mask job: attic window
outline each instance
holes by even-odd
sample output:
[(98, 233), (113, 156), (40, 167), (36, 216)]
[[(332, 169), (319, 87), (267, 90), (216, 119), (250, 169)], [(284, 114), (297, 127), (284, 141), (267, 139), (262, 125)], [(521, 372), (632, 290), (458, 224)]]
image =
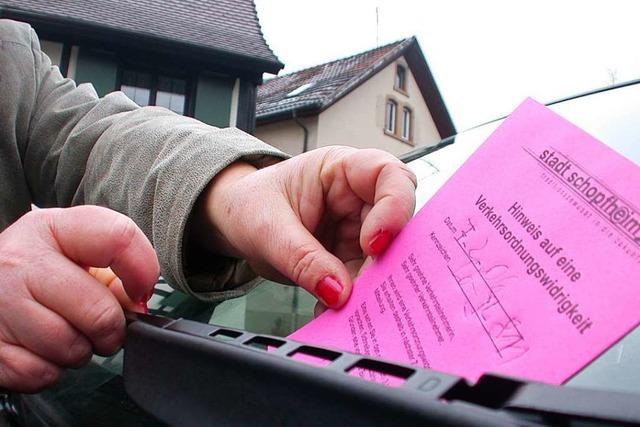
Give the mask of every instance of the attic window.
[(408, 141), (412, 140), (411, 139), (412, 123), (412, 114), (411, 109), (407, 107), (403, 107), (403, 111), (402, 116), (403, 120), (402, 129), (402, 138)]
[(405, 67), (401, 65), (397, 65), (396, 72), (396, 76), (395, 81), (394, 88), (401, 91), (406, 92), (406, 71)]
[(287, 94), (286, 97), (294, 97), (299, 95), (305, 91), (313, 86), (313, 83), (307, 83), (300, 86)]
[(388, 99), (386, 104), (385, 123), (385, 130), (390, 133), (395, 134), (396, 130), (396, 124), (397, 104), (394, 100)]

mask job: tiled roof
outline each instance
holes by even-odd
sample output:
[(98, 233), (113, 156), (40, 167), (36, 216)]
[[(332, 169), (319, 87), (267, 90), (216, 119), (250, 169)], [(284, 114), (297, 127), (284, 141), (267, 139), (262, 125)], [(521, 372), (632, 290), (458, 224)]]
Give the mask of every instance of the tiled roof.
[(355, 55), (271, 79), (258, 87), (256, 117), (259, 124), (288, 119), (300, 115), (317, 114), (330, 106), (401, 56), (404, 56), (441, 137), (445, 138), (456, 133), (455, 127), (416, 37), (411, 37)]
[(65, 0), (0, 0), (0, 10), (4, 7), (27, 12), (72, 20), (169, 40), (237, 55), (250, 56), (281, 65), (278, 59), (268, 46), (262, 33), (253, 0)]
[[(350, 90), (364, 81), (388, 63), (390, 58), (395, 59), (407, 45), (415, 39), (410, 38), (392, 43), (375, 49), (289, 74), (284, 75), (268, 80), (258, 88), (256, 117), (259, 119), (277, 115), (295, 110), (299, 111), (313, 109), (322, 109)], [(286, 96), (304, 85), (310, 85), (307, 89), (294, 96)]]

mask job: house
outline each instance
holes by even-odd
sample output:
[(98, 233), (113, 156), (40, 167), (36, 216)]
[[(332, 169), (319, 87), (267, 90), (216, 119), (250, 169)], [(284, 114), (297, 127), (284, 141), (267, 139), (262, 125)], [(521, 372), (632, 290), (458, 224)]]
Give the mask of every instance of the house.
[(290, 154), (297, 154), (314, 148), (336, 144), (383, 149), (395, 155), (400, 155), (418, 146), (435, 144), (444, 138), (455, 134), (455, 128), (416, 38), (412, 37), (362, 53), (268, 80), (258, 88), (256, 136)]
[(40, 37), (43, 49), (66, 77), (73, 78), (78, 83), (91, 82), (100, 96), (119, 89), (140, 105), (159, 105), (216, 126), (234, 126), (253, 133), (255, 122), (256, 88), (265, 72), (276, 74), (283, 66), (267, 44), (262, 34), (254, 3), (248, 0), (0, 0), (0, 17), (27, 22), (33, 26)]

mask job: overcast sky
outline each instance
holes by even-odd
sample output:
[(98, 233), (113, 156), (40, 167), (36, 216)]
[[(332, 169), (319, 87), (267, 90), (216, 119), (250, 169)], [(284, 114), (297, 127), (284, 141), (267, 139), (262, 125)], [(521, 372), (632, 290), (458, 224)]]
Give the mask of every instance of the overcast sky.
[[(562, 0), (510, 1), (422, 0), (255, 0), (261, 24), (268, 43), (286, 67), (281, 73), (294, 71), (376, 47), (377, 39), (380, 45), (413, 35), (417, 37), (456, 125), (461, 130), (509, 113), (527, 96), (546, 102), (607, 85), (613, 80), (619, 82), (640, 78), (640, 1), (632, 0)], [(376, 34), (376, 6), (379, 11), (378, 38)]]

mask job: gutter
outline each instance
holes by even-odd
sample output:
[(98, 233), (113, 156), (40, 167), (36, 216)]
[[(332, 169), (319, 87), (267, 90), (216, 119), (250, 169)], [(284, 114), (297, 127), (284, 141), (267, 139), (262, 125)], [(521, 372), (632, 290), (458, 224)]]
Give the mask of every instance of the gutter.
[(295, 106), (291, 108), (281, 109), (266, 113), (261, 113), (256, 110), (256, 124), (261, 125), (279, 121), (294, 118), (294, 110), (295, 112), (295, 116), (300, 117), (306, 117), (321, 113), (323, 109), (322, 103), (317, 101), (314, 101)]
[(308, 151), (308, 133), (309, 135), (308, 129), (299, 119), (296, 113), (296, 112), (295, 108), (292, 112), (292, 116), (294, 121), (303, 129), (303, 153)]

